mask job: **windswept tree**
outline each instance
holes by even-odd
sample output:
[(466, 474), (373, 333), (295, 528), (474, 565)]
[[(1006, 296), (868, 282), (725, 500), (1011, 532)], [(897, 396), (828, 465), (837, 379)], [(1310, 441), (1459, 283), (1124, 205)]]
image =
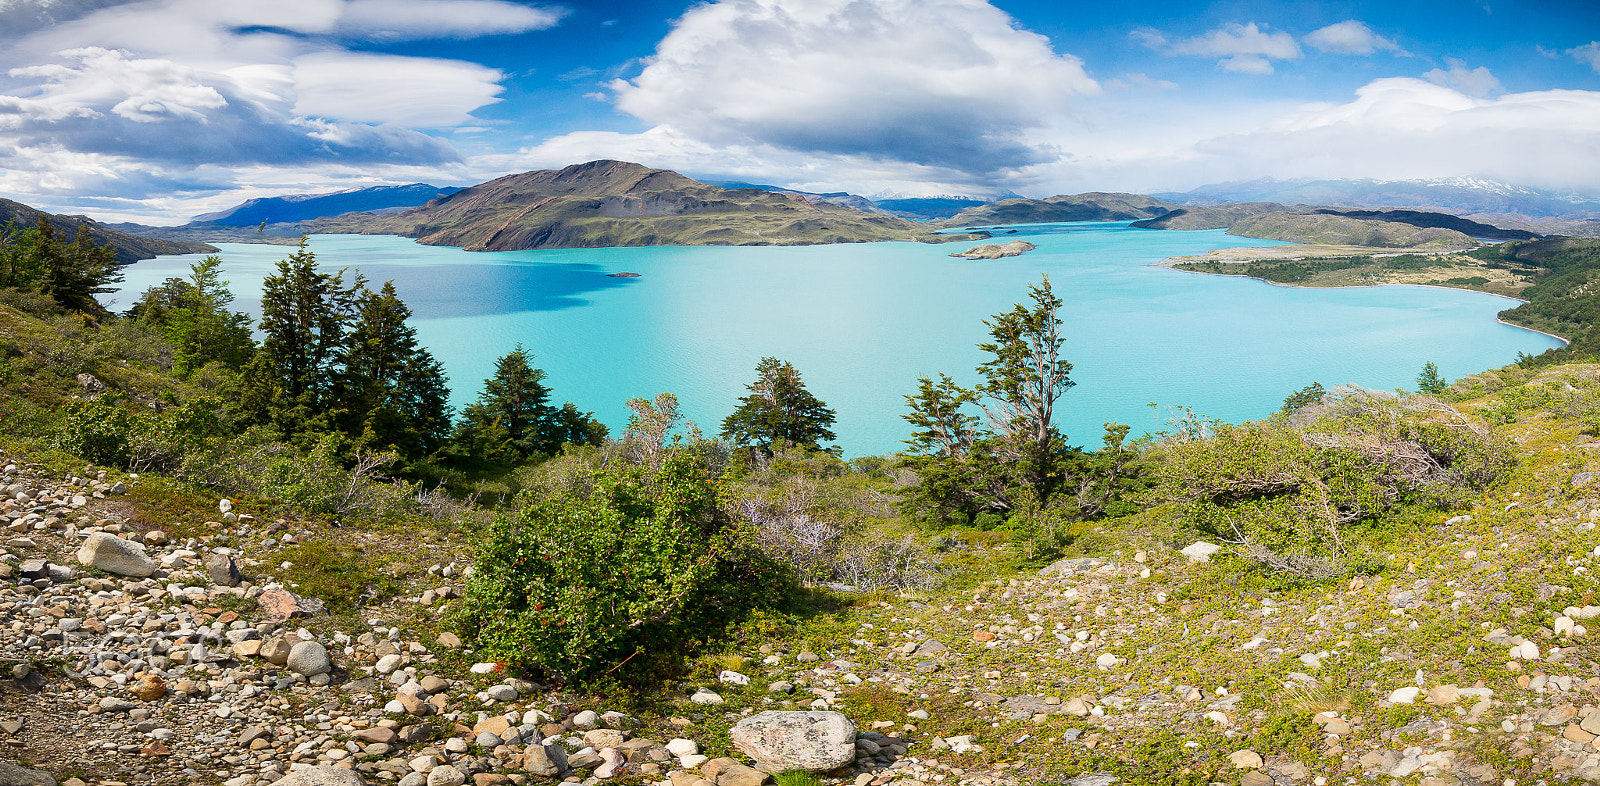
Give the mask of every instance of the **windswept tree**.
[(99, 317), (109, 314), (95, 296), (116, 291), (111, 285), (123, 281), (112, 247), (94, 244), (82, 225), (72, 243), (64, 243), (53, 225), (42, 214), (34, 228), (22, 229), (11, 223), (0, 229), (0, 287), (34, 291), (50, 297), (59, 308)]
[(1032, 517), (1047, 511), (1058, 518), (1079, 519), (1105, 515), (1130, 479), (1132, 455), (1124, 445), (1129, 427), (1107, 423), (1104, 448), (1092, 454), (1068, 445), (1056, 422), (1058, 400), (1075, 384), (1069, 377), (1073, 365), (1060, 357), (1065, 341), (1058, 315), (1061, 304), (1047, 278), (1029, 289), (1029, 300), (986, 321), (991, 339), (978, 345), (989, 357), (975, 369), (982, 382), (967, 389), (946, 375), (920, 379), (917, 392), (905, 397), (910, 411), (904, 417), (913, 429), (907, 459), (920, 481), (904, 495), (904, 507), (914, 515), (941, 520), (999, 521), (1023, 509)]
[(750, 394), (741, 398), (739, 407), (722, 422), (721, 436), (738, 446), (755, 448), (770, 456), (775, 446), (792, 446), (821, 451), (821, 442), (836, 439), (830, 427), (835, 423), (835, 412), (807, 390), (797, 369), (790, 363), (766, 356), (758, 364), (756, 381), (747, 386)]

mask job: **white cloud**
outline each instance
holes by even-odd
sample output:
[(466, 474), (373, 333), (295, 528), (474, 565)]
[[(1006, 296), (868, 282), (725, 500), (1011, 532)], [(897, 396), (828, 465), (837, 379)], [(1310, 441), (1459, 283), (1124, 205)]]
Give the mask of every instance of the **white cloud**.
[(1270, 32), (1253, 22), (1245, 24), (1229, 23), (1202, 35), (1177, 41), (1171, 41), (1158, 31), (1149, 28), (1134, 31), (1131, 35), (1136, 40), (1151, 48), (1169, 55), (1181, 55), (1219, 57), (1218, 67), (1233, 72), (1264, 75), (1275, 72), (1270, 60), (1291, 60), (1301, 57), (1300, 48), (1292, 35), (1282, 31)]
[(1125, 73), (1120, 76), (1105, 80), (1102, 84), (1108, 90), (1122, 90), (1137, 87), (1145, 87), (1166, 90), (1176, 89), (1179, 85), (1168, 80), (1154, 79), (1144, 73)]
[(1141, 150), (1114, 145), (1066, 163), (1044, 166), (1031, 173), (1055, 191), (1086, 187), (1144, 189), (1181, 188), (1212, 182), (1258, 178), (1371, 178), (1385, 180), (1463, 176), (1477, 176), (1534, 187), (1591, 189), (1600, 179), (1600, 159), (1594, 155), (1594, 129), (1600, 128), (1600, 91), (1554, 90), (1507, 94), (1488, 99), (1418, 78), (1384, 78), (1367, 83), (1349, 102), (1309, 105), (1271, 119), (1245, 120), (1235, 132), (1213, 132), (1185, 141), (1173, 137)]
[(499, 100), (501, 72), (461, 61), (346, 52), (321, 52), (295, 58), (293, 69), (296, 114), (361, 123), (392, 123), (410, 127), (431, 128), (447, 127), (470, 121), (471, 111)]
[[(412, 167), (456, 167), (462, 156), (444, 137), (421, 132), (481, 124), (471, 113), (500, 99), (502, 72), (472, 62), (351, 51), (348, 40), (466, 37), (550, 28), (566, 14), (563, 9), (501, 0), (273, 0), (0, 0), (0, 171), (11, 195), (45, 203), (54, 198), (90, 199), (91, 191), (112, 200), (172, 191), (190, 195), (242, 182), (240, 172), (315, 166), (332, 173), (348, 167), (360, 176)], [(203, 178), (194, 173), (214, 166)]]
[(1463, 61), (1453, 58), (1447, 59), (1448, 70), (1436, 68), (1423, 74), (1423, 78), (1440, 85), (1449, 87), (1471, 96), (1483, 97), (1500, 90), (1501, 86), (1499, 82), (1485, 66), (1469, 70)]
[(1367, 55), (1379, 50), (1405, 54), (1394, 41), (1376, 34), (1363, 22), (1356, 20), (1348, 20), (1318, 29), (1305, 36), (1304, 42), (1321, 51), (1339, 54)]
[(440, 38), (469, 38), (483, 35), (517, 33), (554, 27), (565, 14), (564, 9), (530, 7), (500, 0), (348, 0), (340, 17), (338, 27), (342, 35), (381, 40), (406, 40)]
[(1100, 90), (1075, 57), (1054, 53), (1047, 38), (1018, 28), (1009, 15), (980, 0), (725, 0), (691, 8), (677, 23), (636, 78), (612, 82), (618, 108), (652, 124), (668, 126), (694, 138), (725, 145), (767, 146), (816, 154), (892, 158), (916, 164), (989, 172), (1054, 158), (1057, 153), (1028, 135), (1069, 110), (1072, 98)]
[(1566, 53), (1572, 56), (1579, 61), (1587, 64), (1598, 73), (1600, 73), (1600, 41), (1593, 41), (1584, 45), (1566, 50)]

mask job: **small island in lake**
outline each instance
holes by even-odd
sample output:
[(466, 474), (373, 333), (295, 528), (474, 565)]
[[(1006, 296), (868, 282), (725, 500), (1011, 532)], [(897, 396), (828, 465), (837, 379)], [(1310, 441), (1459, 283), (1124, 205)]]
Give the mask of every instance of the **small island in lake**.
[(628, 278), (635, 278), (642, 277), (641, 274), (630, 272), (620, 272), (616, 273), (606, 274), (607, 277)]
[(1004, 257), (1015, 256), (1034, 250), (1036, 246), (1031, 243), (1019, 240), (1001, 244), (986, 244), (973, 247), (963, 252), (952, 253), (949, 256), (975, 260), (995, 259)]

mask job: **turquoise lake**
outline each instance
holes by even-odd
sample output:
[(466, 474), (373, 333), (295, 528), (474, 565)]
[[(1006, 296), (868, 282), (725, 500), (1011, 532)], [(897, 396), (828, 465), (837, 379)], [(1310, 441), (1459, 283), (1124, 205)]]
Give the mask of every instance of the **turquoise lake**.
[[(836, 433), (846, 457), (897, 451), (906, 435), (904, 395), (913, 391), (918, 377), (944, 372), (967, 384), (973, 383), (985, 318), (1021, 300), (1044, 273), (1063, 302), (1065, 350), (1076, 383), (1056, 409), (1071, 443), (1097, 447), (1105, 421), (1128, 423), (1135, 434), (1162, 429), (1178, 407), (1233, 422), (1267, 416), (1287, 395), (1312, 382), (1410, 389), (1423, 364), (1432, 360), (1450, 380), (1513, 361), (1519, 352), (1536, 354), (1560, 343), (1546, 335), (1498, 324), (1494, 315), (1516, 301), (1467, 291), (1415, 286), (1319, 289), (1283, 288), (1248, 279), (1184, 273), (1150, 266), (1163, 258), (1234, 246), (1278, 244), (1209, 232), (1137, 230), (1117, 222), (1019, 226), (999, 240), (1027, 239), (1039, 249), (1018, 257), (974, 262), (946, 256), (971, 244), (887, 243), (794, 247), (664, 247), (473, 253), (384, 236), (312, 236), (309, 245), (325, 268), (356, 267), (375, 285), (390, 279), (412, 310), (420, 338), (447, 367), (457, 407), (473, 400), (497, 358), (519, 342), (532, 350), (557, 403), (568, 400), (596, 413), (619, 436), (628, 419), (625, 400), (673, 391), (689, 416), (713, 434), (752, 380), (758, 359), (770, 355), (795, 363), (810, 390), (837, 411)], [(292, 249), (283, 246), (220, 244), (236, 307), (258, 315), (260, 282)], [(144, 289), (185, 273), (197, 256), (163, 257), (131, 266), (111, 308), (125, 310)], [(627, 270), (641, 278), (606, 277)]]

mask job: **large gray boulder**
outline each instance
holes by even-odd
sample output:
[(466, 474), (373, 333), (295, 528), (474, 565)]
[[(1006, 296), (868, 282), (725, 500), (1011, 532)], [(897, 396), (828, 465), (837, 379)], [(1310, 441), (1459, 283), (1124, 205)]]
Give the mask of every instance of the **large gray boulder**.
[(77, 553), (77, 559), (83, 564), (117, 575), (140, 578), (152, 576), (157, 566), (145, 553), (141, 545), (104, 533), (96, 533), (90, 535)]
[(856, 728), (847, 717), (837, 712), (821, 711), (765, 711), (739, 721), (732, 730), (731, 738), (735, 746), (769, 772), (781, 772), (789, 770), (828, 771), (850, 763), (854, 760)]
[(50, 773), (40, 770), (28, 769), (0, 761), (0, 786), (57, 786), (57, 781)]
[(367, 786), (361, 776), (352, 770), (329, 766), (317, 766), (309, 769), (292, 772), (276, 782), (276, 786)]
[(328, 672), (331, 667), (329, 655), (326, 649), (321, 643), (313, 641), (302, 641), (293, 645), (288, 654), (285, 665), (292, 672), (303, 675), (308, 677)]

